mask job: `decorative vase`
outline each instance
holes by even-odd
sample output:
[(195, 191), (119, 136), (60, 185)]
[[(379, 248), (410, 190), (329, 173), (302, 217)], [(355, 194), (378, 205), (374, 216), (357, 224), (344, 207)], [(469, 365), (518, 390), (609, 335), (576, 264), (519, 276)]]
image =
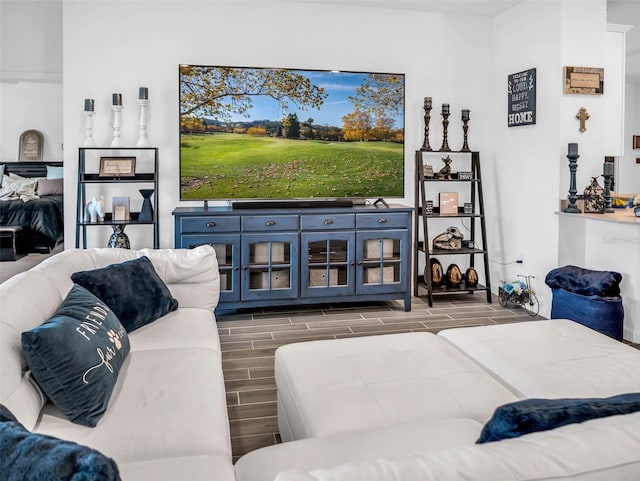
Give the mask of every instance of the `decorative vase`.
[(636, 206), (635, 208), (634, 206), (634, 214), (636, 217), (640, 217), (640, 206)]
[(114, 232), (110, 237), (108, 241), (107, 247), (112, 248), (121, 248), (130, 249), (130, 242), (128, 237), (124, 231), (126, 225), (122, 224), (113, 224), (112, 227)]
[(138, 220), (140, 222), (153, 222), (153, 209), (152, 204), (150, 198), (154, 193), (154, 189), (140, 189), (139, 191), (143, 198), (143, 201), (141, 209)]

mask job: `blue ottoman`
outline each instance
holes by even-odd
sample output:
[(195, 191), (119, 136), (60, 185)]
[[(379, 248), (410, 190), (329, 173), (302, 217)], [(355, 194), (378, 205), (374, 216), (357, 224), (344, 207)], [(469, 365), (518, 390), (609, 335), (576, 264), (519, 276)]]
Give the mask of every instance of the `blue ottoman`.
[(549, 271), (545, 279), (545, 283), (552, 288), (553, 295), (551, 313), (551, 319), (570, 319), (618, 340), (623, 340), (623, 324), (624, 314), (619, 285), (622, 279), (621, 274), (611, 271), (596, 271), (574, 266), (566, 266)]
[(552, 289), (553, 296), (551, 314), (551, 319), (570, 319), (618, 340), (623, 340), (623, 322), (624, 316), (622, 298), (618, 297), (585, 296), (561, 289)]

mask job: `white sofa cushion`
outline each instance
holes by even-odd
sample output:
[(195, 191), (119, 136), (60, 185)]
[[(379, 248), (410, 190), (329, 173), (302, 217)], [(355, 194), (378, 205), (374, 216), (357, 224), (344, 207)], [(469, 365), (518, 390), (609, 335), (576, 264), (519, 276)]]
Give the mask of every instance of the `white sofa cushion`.
[(271, 446), (250, 452), (238, 460), (235, 466), (237, 481), (271, 481), (281, 472), (288, 469), (297, 469), (307, 471), (322, 468), (328, 468), (341, 464), (381, 458), (393, 458), (418, 452), (472, 445), (479, 436), (482, 425), (470, 419), (443, 419), (441, 420), (417, 421), (360, 431), (340, 433), (326, 436), (303, 439)]
[(231, 459), (230, 435), (226, 410), (226, 400), (220, 353), (208, 348), (176, 348), (138, 351), (131, 352), (121, 372), (108, 410), (95, 428), (89, 428), (68, 422), (56, 408), (47, 404), (35, 431), (74, 441), (96, 449), (122, 463), (194, 455), (217, 455)]
[(234, 469), (232, 464), (226, 457), (216, 456), (183, 456), (134, 462), (128, 462), (117, 464), (123, 481), (235, 481)]
[(278, 391), (278, 420), (281, 436), (284, 441), (364, 429), (413, 421), (449, 418), (470, 418), (482, 422), (488, 419), (497, 405), (517, 400), (516, 396), (447, 342), (431, 333), (421, 332), (288, 344), (277, 349), (275, 357), (275, 374)]
[(605, 397), (632, 392), (640, 392), (640, 351), (597, 332), (573, 321), (555, 319), (510, 324), (451, 329), (442, 331), (438, 334), (501, 378), (524, 397), (556, 398), (561, 397)]
[(142, 327), (129, 334), (129, 338), (132, 351), (195, 347), (208, 348), (218, 352), (221, 351), (216, 321), (211, 311), (197, 308), (180, 308), (178, 310), (171, 312), (150, 324)]
[(380, 459), (359, 463), (344, 464), (331, 469), (315, 470), (307, 473), (297, 470), (284, 472), (277, 476), (276, 481), (398, 481), (433, 481), (456, 480), (491, 481), (507, 480), (528, 481), (637, 481), (640, 477), (640, 412), (569, 425), (550, 431), (541, 432), (503, 441), (450, 449), (432, 451), (391, 460)]

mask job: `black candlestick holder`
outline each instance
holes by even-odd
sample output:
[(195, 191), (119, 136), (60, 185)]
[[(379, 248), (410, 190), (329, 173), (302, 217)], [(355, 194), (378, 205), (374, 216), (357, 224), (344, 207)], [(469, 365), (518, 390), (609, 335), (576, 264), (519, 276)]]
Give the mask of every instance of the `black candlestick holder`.
[(604, 213), (611, 213), (615, 212), (612, 206), (611, 191), (611, 182), (614, 175), (607, 174), (603, 174), (604, 180)]
[(449, 123), (448, 118), (451, 114), (448, 112), (442, 112), (443, 122), (442, 120), (443, 128), (443, 140), (442, 145), (439, 151), (450, 152), (451, 150), (448, 144), (448, 125)]
[(581, 209), (578, 208), (575, 202), (577, 197), (576, 192), (577, 194), (576, 183), (577, 160), (580, 156), (576, 153), (570, 153), (566, 156), (569, 160), (570, 178), (569, 196), (568, 194), (569, 205), (562, 212), (569, 213), (582, 213)]
[(425, 113), (424, 118), (425, 127), (424, 125), (424, 139), (423, 144), (420, 150), (423, 151), (432, 151), (429, 140), (429, 134), (430, 112), (432, 108), (425, 106), (424, 109)]
[(469, 152), (471, 151), (468, 144), (468, 125), (469, 119), (464, 117), (461, 119), (463, 123), (463, 130), (464, 138), (463, 145), (461, 149), (461, 152)]

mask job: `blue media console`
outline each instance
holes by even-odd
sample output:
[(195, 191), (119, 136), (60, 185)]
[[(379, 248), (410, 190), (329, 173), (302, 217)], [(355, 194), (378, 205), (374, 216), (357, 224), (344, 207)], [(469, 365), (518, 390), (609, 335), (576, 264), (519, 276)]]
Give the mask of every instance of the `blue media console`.
[(175, 224), (175, 248), (187, 248), (210, 243), (215, 248), (220, 266), (221, 292), (217, 312), (257, 307), (325, 303), (374, 301), (403, 299), (406, 312), (411, 309), (411, 277), (412, 207), (393, 204), (389, 206), (359, 205), (349, 207), (295, 208), (268, 209), (252, 208), (233, 209), (229, 206), (201, 207), (178, 207), (173, 212)]

